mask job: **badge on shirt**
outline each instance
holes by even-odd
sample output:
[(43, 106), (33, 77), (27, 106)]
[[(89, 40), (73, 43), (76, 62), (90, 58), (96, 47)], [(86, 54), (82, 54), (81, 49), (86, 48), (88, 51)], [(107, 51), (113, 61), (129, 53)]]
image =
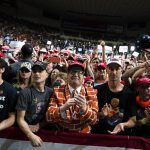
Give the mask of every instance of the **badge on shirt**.
[(4, 94), (3, 93), (3, 90), (0, 90), (0, 95)]

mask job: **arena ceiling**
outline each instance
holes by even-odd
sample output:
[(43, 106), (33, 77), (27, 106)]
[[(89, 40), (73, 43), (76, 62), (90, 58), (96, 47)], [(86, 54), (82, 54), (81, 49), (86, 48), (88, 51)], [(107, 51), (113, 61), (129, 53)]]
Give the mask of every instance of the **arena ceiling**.
[(36, 6), (42, 9), (44, 10), (42, 11), (48, 12), (54, 15), (54, 16), (58, 16), (63, 18), (67, 16), (73, 16), (78, 18), (79, 19), (96, 20), (104, 22), (110, 22), (119, 24), (130, 23), (144, 23), (150, 21), (150, 0), (21, 0), (28, 4)]
[[(42, 14), (43, 16), (51, 19), (60, 20), (65, 24), (63, 25), (68, 25), (77, 26), (77, 23), (82, 30), (87, 24), (87, 29), (94, 28), (100, 28), (102, 32), (106, 32), (106, 30), (104, 30), (104, 26), (108, 26), (107, 31), (110, 30), (110, 31), (115, 28), (117, 32), (123, 33), (130, 34), (132, 35), (132, 31), (146, 32), (149, 33), (150, 29), (150, 0), (20, 0), (22, 1), (16, 0), (15, 1), (9, 0), (1, 0), (1, 4), (3, 2), (7, 3), (7, 2), (12, 4), (16, 3), (16, 7), (20, 7), (17, 4), (18, 2), (22, 3), (22, 5), (26, 4), (37, 8), (41, 10), (42, 10)], [(137, 33), (135, 32), (133, 34), (134, 35)]]

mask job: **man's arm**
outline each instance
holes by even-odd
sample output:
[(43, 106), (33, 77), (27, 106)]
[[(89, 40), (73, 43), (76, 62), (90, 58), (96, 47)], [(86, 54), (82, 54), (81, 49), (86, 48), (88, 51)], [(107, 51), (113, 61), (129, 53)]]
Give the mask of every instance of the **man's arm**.
[(132, 79), (132, 80), (136, 80), (136, 78), (140, 76), (144, 73), (146, 72), (146, 68), (142, 68), (138, 70), (133, 74)]
[(146, 119), (147, 117), (149, 124), (150, 122), (150, 107), (148, 107), (145, 109)]
[(88, 75), (92, 77), (93, 77), (94, 80), (94, 73), (93, 72), (90, 64), (91, 60), (89, 55), (85, 54), (83, 57), (84, 60), (85, 58), (85, 63), (84, 61), (85, 65), (85, 69)]
[(137, 70), (141, 68), (140, 66), (137, 66), (125, 72), (122, 76), (122, 78), (125, 78), (132, 77), (132, 76)]
[(127, 122), (117, 124), (114, 129), (113, 131), (107, 131), (111, 134), (117, 134), (121, 132), (122, 130), (123, 132), (125, 128), (131, 128), (135, 126), (136, 122), (136, 117), (134, 116), (130, 118), (129, 119)]
[(26, 111), (18, 110), (17, 113), (17, 122), (20, 128), (25, 134), (31, 142), (31, 144), (35, 147), (43, 146), (42, 145), (43, 141), (42, 140), (39, 136), (35, 135), (30, 129), (28, 123), (24, 120), (25, 114)]
[(0, 123), (0, 131), (10, 127), (14, 124), (15, 120), (15, 113), (9, 113), (9, 117), (1, 122)]
[(145, 61), (144, 63), (140, 64), (140, 65), (133, 68), (125, 72), (122, 76), (122, 78), (125, 78), (132, 77), (135, 72), (140, 69), (145, 67), (146, 63)]
[(104, 41), (101, 41), (100, 45), (102, 46), (102, 62), (106, 62), (106, 56), (105, 43)]

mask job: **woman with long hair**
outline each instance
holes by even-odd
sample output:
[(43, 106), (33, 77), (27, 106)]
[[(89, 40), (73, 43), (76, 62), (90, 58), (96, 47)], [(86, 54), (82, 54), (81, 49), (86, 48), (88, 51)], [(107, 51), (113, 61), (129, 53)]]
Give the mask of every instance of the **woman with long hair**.
[(16, 82), (13, 84), (16, 89), (17, 89), (17, 90), (19, 94), (19, 91), (24, 89), (30, 86), (31, 82), (31, 63), (27, 62), (23, 62), (21, 65), (21, 67), (18, 73), (18, 76)]

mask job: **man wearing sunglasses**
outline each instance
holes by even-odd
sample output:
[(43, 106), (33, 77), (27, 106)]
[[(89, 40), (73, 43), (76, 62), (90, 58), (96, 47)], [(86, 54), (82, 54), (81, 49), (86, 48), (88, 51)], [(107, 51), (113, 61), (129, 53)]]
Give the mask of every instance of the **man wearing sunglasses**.
[(95, 86), (105, 83), (107, 80), (106, 66), (106, 63), (99, 63), (97, 66), (95, 76), (95, 81), (94, 86)]
[(45, 125), (45, 115), (48, 105), (50, 97), (51, 97), (52, 91), (49, 87), (45, 86), (45, 81), (48, 76), (48, 74), (46, 70), (46, 64), (45, 64), (42, 62), (38, 61), (33, 65), (32, 70), (32, 86), (23, 90), (19, 93), (19, 96), (18, 101), (16, 106), (17, 112), (17, 121), (20, 128), (25, 134), (31, 142), (33, 146), (38, 147), (38, 146), (42, 146), (42, 139), (34, 133), (36, 132)]
[(51, 99), (47, 112), (46, 117), (47, 117), (47, 121), (54, 122), (56, 123), (59, 129), (60, 130), (64, 131), (79, 132), (86, 133), (90, 133), (91, 129), (91, 125), (95, 124), (97, 121), (98, 106), (96, 92), (93, 88), (89, 87), (86, 87), (82, 85), (84, 81), (84, 66), (80, 62), (74, 61), (69, 65), (68, 70), (68, 84), (54, 88), (54, 94)]

